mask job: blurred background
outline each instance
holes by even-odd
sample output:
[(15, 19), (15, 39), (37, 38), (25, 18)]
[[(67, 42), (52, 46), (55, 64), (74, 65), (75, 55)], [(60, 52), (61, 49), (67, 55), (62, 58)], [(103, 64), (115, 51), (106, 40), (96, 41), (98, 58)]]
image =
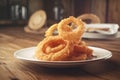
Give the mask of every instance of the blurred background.
[[(67, 17), (71, 15), (77, 17), (82, 14), (87, 13), (93, 13), (97, 15), (100, 19), (102, 23), (116, 23), (120, 25), (120, 10), (119, 3), (120, 5), (120, 0), (0, 0), (0, 26), (4, 26), (17, 25), (22, 26), (27, 25), (29, 19), (32, 14), (36, 11), (41, 9), (45, 11), (47, 15), (47, 23), (46, 21), (47, 26), (49, 26), (54, 23), (59, 21), (63, 18)], [(57, 7), (59, 10), (58, 12), (54, 11), (56, 10)], [(55, 15), (58, 14), (57, 16)]]

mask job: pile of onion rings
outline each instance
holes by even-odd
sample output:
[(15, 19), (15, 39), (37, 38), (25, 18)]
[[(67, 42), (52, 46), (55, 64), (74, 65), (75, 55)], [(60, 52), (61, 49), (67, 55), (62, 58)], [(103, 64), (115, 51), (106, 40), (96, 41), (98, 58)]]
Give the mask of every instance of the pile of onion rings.
[[(45, 34), (45, 38), (38, 44), (36, 50), (35, 57), (40, 60), (51, 61), (69, 61), (84, 60), (89, 59), (92, 55), (93, 50), (87, 47), (86, 43), (83, 41), (82, 40), (82, 34), (83, 34), (85, 30), (84, 23), (82, 20), (78, 20), (78, 19), (72, 16), (69, 16), (71, 17), (62, 20), (57, 24), (52, 25), (46, 32)], [(53, 34), (56, 29), (58, 31), (58, 35), (53, 35)], [(71, 24), (73, 24), (77, 25), (75, 29), (73, 29)]]

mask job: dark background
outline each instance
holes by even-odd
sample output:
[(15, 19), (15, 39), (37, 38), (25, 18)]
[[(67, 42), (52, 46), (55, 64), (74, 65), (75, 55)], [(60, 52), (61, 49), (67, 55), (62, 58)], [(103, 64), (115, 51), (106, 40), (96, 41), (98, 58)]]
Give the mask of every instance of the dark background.
[[(0, 0), (0, 25), (4, 26), (5, 25), (26, 25), (28, 21), (30, 16), (36, 11), (41, 9), (46, 11), (47, 17), (47, 24), (50, 25), (53, 23), (54, 23), (53, 18), (54, 15), (52, 10), (54, 7), (54, 2), (57, 0)], [(119, 3), (120, 5), (120, 0), (61, 0), (61, 2), (64, 7), (64, 17), (67, 17), (71, 15), (76, 17), (82, 14), (87, 13), (93, 13), (97, 15), (100, 19), (102, 23), (116, 23), (120, 25), (120, 15), (119, 17), (120, 12)], [(12, 13), (11, 12), (11, 6), (16, 5), (16, 4), (21, 6), (25, 6), (26, 10), (26, 17), (27, 18), (23, 19), (20, 17), (16, 19), (15, 17), (15, 19), (11, 17)]]

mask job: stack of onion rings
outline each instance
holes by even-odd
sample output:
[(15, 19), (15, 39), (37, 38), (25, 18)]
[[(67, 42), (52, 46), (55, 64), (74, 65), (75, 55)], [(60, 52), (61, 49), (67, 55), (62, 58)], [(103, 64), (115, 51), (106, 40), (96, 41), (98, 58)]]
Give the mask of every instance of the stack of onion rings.
[[(83, 20), (78, 20), (78, 19), (73, 17), (73, 16), (68, 17), (70, 18), (63, 19), (60, 23), (52, 25), (46, 32), (45, 35), (46, 38), (41, 41), (37, 46), (35, 57), (40, 60), (53, 61), (64, 61), (68, 60), (66, 61), (77, 60), (84, 60), (90, 58), (92, 54), (92, 50), (89, 48), (87, 46), (85, 42), (81, 40), (82, 34), (83, 34), (85, 29), (84, 24), (85, 23), (81, 21)], [(75, 30), (71, 27), (70, 23), (73, 23), (77, 25), (77, 28)], [(58, 31), (58, 35), (54, 36), (53, 34), (54, 30), (57, 30)]]

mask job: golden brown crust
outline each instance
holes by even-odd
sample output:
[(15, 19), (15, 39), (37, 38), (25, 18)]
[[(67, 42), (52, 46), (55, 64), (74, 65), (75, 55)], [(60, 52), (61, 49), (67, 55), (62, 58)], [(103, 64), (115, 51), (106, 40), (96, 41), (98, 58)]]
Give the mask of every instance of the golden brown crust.
[[(58, 29), (59, 35), (63, 37), (64, 39), (74, 41), (79, 41), (80, 38), (84, 32), (85, 29), (84, 24), (81, 20), (79, 20), (72, 16), (70, 16), (70, 17), (62, 20), (58, 25)], [(77, 25), (77, 29), (73, 30), (72, 29), (68, 24), (71, 24), (69, 23), (73, 23)]]
[(37, 45), (37, 47), (35, 57), (40, 60), (56, 61), (60, 61), (64, 60), (68, 57), (70, 52), (71, 52), (72, 49), (70, 48), (72, 48), (70, 42), (66, 40), (65, 40), (59, 36), (50, 36), (48, 37), (47, 37)]
[(53, 32), (57, 29), (58, 25), (59, 24), (54, 24), (51, 26), (50, 27), (45, 33), (45, 36), (48, 37), (49, 36), (53, 36)]

